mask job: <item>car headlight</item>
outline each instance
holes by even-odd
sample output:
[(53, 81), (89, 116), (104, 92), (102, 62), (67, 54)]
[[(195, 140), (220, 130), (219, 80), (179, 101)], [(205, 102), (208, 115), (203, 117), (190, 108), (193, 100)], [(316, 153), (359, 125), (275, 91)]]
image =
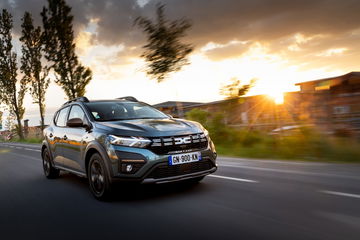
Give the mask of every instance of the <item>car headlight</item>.
[(109, 135), (108, 138), (109, 142), (114, 145), (126, 146), (131, 147), (144, 148), (148, 146), (151, 142), (151, 140), (141, 137), (123, 137), (111, 135)]

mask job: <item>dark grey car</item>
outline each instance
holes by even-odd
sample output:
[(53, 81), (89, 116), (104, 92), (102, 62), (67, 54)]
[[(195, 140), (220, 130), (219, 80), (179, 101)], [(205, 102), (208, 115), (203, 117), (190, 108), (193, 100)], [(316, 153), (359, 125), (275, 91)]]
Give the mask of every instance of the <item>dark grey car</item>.
[(59, 176), (60, 170), (64, 170), (88, 178), (90, 189), (94, 196), (99, 199), (106, 199), (111, 192), (111, 186), (113, 182), (163, 183), (177, 181), (189, 181), (196, 182), (202, 179), (207, 175), (216, 171), (216, 151), (206, 129), (196, 122), (173, 118), (144, 103), (138, 101), (131, 97), (110, 100), (90, 101), (84, 96), (67, 102), (56, 112), (50, 126), (44, 130), (44, 139), (42, 147), (43, 166), (46, 177), (55, 178)]

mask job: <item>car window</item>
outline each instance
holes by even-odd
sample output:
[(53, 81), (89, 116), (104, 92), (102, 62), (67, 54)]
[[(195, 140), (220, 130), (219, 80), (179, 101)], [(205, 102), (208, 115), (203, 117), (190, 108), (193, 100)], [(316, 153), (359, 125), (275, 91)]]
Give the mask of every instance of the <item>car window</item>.
[(159, 119), (168, 118), (168, 116), (156, 109), (146, 104), (139, 102), (91, 102), (86, 104), (96, 121), (111, 121), (133, 119), (142, 119), (146, 118), (151, 119)]
[(55, 125), (58, 118), (59, 112), (60, 111), (56, 112), (54, 117), (53, 120), (53, 121)]
[(67, 114), (69, 109), (69, 107), (67, 107), (63, 109), (59, 112), (56, 122), (56, 125), (60, 127), (65, 127), (66, 125), (67, 118)]
[(70, 111), (69, 118), (67, 119), (80, 118), (84, 123), (86, 119), (85, 118), (85, 114), (81, 107), (77, 105), (73, 105)]

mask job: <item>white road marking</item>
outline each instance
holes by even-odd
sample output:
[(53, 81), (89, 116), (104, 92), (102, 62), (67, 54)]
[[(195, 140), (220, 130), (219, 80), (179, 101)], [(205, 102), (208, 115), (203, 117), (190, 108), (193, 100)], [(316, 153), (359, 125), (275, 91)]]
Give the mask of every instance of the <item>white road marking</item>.
[(314, 166), (320, 166), (329, 165), (328, 163), (314, 162), (291, 161), (281, 160), (275, 160), (265, 159), (267, 160), (261, 159), (255, 159), (239, 158), (223, 157), (219, 157), (217, 161), (222, 162), (226, 164), (230, 164), (235, 163), (235, 164), (242, 163), (255, 163), (253, 162), (264, 163), (274, 164), (285, 165), (295, 165)]
[(356, 198), (359, 198), (360, 200), (360, 194), (345, 193), (343, 192), (330, 191), (324, 190), (320, 190), (320, 192), (327, 194), (341, 196)]
[(294, 170), (279, 169), (271, 168), (257, 167), (247, 166), (232, 164), (224, 164), (218, 163), (218, 166), (223, 167), (230, 167), (247, 169), (264, 171), (273, 172), (286, 173), (293, 174), (306, 175), (315, 176), (334, 177), (344, 178), (353, 179), (360, 179), (360, 177), (357, 176), (343, 175), (328, 173), (313, 172), (309, 172)]
[(237, 178), (224, 176), (216, 175), (207, 175), (210, 177), (225, 179), (230, 180), (245, 182), (252, 183), (258, 183), (258, 181), (247, 179)]
[(8, 147), (18, 149), (26, 150), (28, 151), (41, 152), (41, 150), (32, 148), (24, 147), (7, 144), (0, 144), (0, 146)]

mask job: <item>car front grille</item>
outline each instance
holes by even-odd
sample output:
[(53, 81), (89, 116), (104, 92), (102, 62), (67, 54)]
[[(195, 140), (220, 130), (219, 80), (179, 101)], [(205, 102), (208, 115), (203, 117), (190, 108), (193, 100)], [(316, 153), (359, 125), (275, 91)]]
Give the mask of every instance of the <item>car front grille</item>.
[(183, 152), (187, 152), (199, 150), (206, 148), (208, 145), (208, 141), (204, 133), (197, 134), (185, 135), (178, 136), (174, 136), (155, 138), (151, 138), (152, 142), (150, 146), (150, 150), (157, 154), (179, 153)]
[(214, 167), (214, 163), (209, 159), (202, 159), (201, 161), (183, 164), (168, 166), (170, 165), (162, 165), (157, 167), (153, 170), (150, 173), (147, 177), (148, 178), (152, 178), (157, 179), (170, 177), (188, 174), (204, 171), (209, 170), (213, 167)]

